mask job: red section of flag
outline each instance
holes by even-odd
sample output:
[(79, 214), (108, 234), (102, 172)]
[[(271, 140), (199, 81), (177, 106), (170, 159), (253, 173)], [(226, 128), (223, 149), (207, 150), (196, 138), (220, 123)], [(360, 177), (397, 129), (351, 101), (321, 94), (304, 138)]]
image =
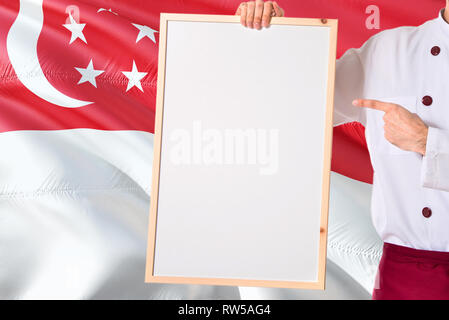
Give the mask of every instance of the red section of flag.
[[(10, 61), (7, 48), (7, 35), (18, 15), (21, 4), (20, 0), (0, 0), (0, 106), (1, 110), (0, 132), (16, 130), (53, 130), (77, 128), (91, 128), (107, 130), (139, 130), (153, 132), (156, 90), (158, 38), (158, 32), (154, 32), (154, 41), (150, 29), (159, 31), (159, 16), (160, 12), (219, 14), (233, 14), (240, 0), (197, 0), (183, 1), (173, 0), (155, 1), (133, 0), (111, 1), (43, 0), (43, 26), (37, 46), (37, 57), (46, 79), (53, 87), (64, 95), (75, 99), (94, 103), (80, 108), (65, 108), (46, 101), (31, 91), (20, 81)], [(445, 0), (378, 0), (374, 1), (356, 0), (319, 0), (297, 1), (278, 0), (289, 17), (339, 18), (338, 57), (350, 47), (358, 47), (368, 38), (381, 30), (404, 25), (418, 25), (429, 19), (436, 17), (440, 8), (444, 7)], [(333, 170), (359, 180), (369, 182), (372, 178), (372, 170), (362, 128), (359, 124), (348, 124), (334, 129)], [(80, 36), (62, 25), (71, 25), (70, 13), (75, 24), (85, 24)], [(372, 19), (376, 10), (379, 10), (379, 30)], [(95, 77), (88, 73), (90, 61), (92, 61), (91, 69), (102, 73)], [(133, 83), (128, 77), (131, 73), (134, 78)], [(145, 27), (144, 33), (137, 26)], [(32, 73), (24, 76), (32, 77)]]

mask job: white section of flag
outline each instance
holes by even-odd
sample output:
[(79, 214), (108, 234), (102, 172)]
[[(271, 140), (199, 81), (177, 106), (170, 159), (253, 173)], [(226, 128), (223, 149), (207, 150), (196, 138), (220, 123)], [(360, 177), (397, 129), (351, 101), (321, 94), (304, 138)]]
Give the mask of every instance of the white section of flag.
[[(92, 298), (137, 299), (256, 298), (264, 291), (276, 296), (295, 299), (300, 291), (277, 289), (264, 289), (249, 291), (245, 288), (226, 287), (144, 284), (144, 275), (153, 149), (153, 134), (136, 131), (105, 131), (89, 129), (74, 129), (55, 131), (14, 131), (0, 134), (0, 238), (0, 299), (85, 299)], [(346, 296), (364, 298), (371, 291), (380, 251), (380, 242), (370, 222), (369, 211), (370, 186), (333, 173), (331, 181), (331, 204), (329, 221), (328, 270), (327, 290), (316, 298)], [(343, 269), (348, 275), (341, 273), (336, 269)]]

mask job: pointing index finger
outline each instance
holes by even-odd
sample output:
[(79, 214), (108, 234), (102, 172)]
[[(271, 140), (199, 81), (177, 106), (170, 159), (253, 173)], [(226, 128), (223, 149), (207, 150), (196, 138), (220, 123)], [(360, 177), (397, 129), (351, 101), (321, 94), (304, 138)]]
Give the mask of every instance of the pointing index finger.
[(380, 101), (376, 100), (364, 99), (357, 99), (353, 101), (353, 105), (355, 106), (373, 109), (382, 111), (387, 112), (391, 110), (394, 105), (395, 104)]

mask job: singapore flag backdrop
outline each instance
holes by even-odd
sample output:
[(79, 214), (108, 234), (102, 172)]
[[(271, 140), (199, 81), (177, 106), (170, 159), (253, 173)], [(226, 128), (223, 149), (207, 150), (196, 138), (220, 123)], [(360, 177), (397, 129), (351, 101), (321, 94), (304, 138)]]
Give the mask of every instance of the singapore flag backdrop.
[[(152, 159), (159, 35), (159, 16), (160, 12), (216, 14), (234, 14), (240, 0), (165, 0), (161, 1), (131, 0), (0, 0), (0, 298), (251, 298), (265, 294), (248, 289), (144, 284), (143, 279)], [(369, 216), (369, 198), (372, 170), (361, 124), (351, 123), (334, 129), (333, 168), (330, 217), (328, 294), (315, 295), (319, 298), (331, 298), (333, 285), (338, 286), (342, 297), (366, 297), (371, 290), (380, 252), (380, 242), (372, 229)], [(338, 57), (349, 48), (361, 46), (369, 37), (383, 30), (404, 25), (417, 25), (434, 18), (445, 4), (445, 0), (309, 0), (305, 1), (279, 0), (279, 4), (290, 17), (339, 18)], [(290, 296), (301, 298), (300, 291), (296, 291)]]

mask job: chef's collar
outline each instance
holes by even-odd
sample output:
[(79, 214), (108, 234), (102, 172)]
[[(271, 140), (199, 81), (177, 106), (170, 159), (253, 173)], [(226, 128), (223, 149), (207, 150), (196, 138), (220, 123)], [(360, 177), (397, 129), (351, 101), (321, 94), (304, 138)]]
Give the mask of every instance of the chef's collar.
[(437, 18), (438, 22), (441, 27), (442, 31), (449, 35), (449, 23), (443, 18), (443, 14), (445, 9), (443, 9), (445, 8), (441, 9), (439, 13), (439, 17)]

